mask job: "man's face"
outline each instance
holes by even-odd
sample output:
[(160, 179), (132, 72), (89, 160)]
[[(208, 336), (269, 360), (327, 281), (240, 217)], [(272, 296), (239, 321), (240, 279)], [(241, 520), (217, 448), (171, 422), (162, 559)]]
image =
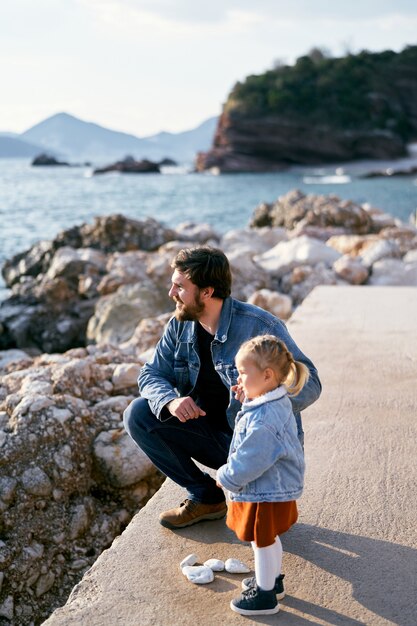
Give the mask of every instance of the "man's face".
[(172, 278), (172, 285), (169, 291), (169, 296), (175, 301), (176, 305), (175, 316), (178, 321), (197, 321), (200, 317), (204, 310), (204, 304), (201, 300), (200, 295), (200, 289), (183, 273), (175, 269)]

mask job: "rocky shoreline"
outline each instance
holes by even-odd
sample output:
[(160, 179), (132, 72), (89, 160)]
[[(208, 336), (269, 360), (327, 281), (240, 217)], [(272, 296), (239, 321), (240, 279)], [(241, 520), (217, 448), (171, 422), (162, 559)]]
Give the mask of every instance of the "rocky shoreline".
[(171, 274), (170, 261), (179, 248), (205, 242), (222, 248), (230, 260), (234, 277), (233, 295), (266, 308), (285, 320), (316, 285), (417, 285), (417, 228), (368, 206), (362, 206), (331, 196), (307, 196), (295, 189), (273, 203), (257, 206), (249, 227), (219, 235), (207, 224), (183, 224), (172, 230), (153, 220), (135, 221), (119, 215), (95, 219), (94, 224), (71, 228), (49, 242), (42, 242), (7, 262), (2, 273), (13, 294), (0, 307), (0, 623), (24, 626), (41, 622), (58, 606), (63, 605), (72, 588), (100, 554), (124, 528), (134, 514), (159, 487), (163, 479), (124, 433), (121, 420), (124, 408), (137, 394), (136, 378), (141, 367), (160, 336), (173, 308), (166, 294)]

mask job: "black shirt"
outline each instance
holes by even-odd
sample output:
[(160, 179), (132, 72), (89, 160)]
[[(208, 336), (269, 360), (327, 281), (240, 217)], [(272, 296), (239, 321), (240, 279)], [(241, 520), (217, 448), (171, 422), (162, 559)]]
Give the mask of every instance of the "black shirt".
[(200, 323), (197, 323), (197, 328), (198, 348), (200, 360), (200, 369), (193, 395), (196, 402), (219, 426), (223, 425), (227, 425), (226, 410), (229, 403), (229, 391), (222, 381), (214, 367), (211, 350), (211, 346), (214, 336), (207, 332)]

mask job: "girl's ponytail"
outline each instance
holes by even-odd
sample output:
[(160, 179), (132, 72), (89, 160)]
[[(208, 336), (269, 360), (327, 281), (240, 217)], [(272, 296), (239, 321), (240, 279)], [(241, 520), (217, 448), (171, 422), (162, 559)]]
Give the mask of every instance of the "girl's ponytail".
[(290, 371), (285, 381), (283, 381), (288, 391), (288, 395), (292, 397), (298, 395), (303, 387), (307, 381), (309, 377), (309, 371), (306, 365), (298, 361), (296, 361), (291, 357)]

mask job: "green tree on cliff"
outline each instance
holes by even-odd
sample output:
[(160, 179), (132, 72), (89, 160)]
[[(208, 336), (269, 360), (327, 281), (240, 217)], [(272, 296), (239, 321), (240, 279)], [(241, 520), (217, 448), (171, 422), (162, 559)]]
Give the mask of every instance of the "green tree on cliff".
[(363, 51), (358, 54), (349, 54), (340, 58), (331, 58), (327, 51), (314, 47), (307, 55), (299, 57), (293, 66), (279, 64), (263, 74), (250, 76), (242, 83), (238, 82), (231, 92), (225, 107), (228, 114), (258, 117), (275, 116), (298, 119), (302, 118), (314, 124), (324, 124), (331, 127), (350, 129), (372, 128), (397, 134), (405, 141), (417, 138), (417, 115), (415, 109), (415, 88), (417, 84), (417, 46), (408, 46), (401, 52), (386, 51), (378, 53)]

